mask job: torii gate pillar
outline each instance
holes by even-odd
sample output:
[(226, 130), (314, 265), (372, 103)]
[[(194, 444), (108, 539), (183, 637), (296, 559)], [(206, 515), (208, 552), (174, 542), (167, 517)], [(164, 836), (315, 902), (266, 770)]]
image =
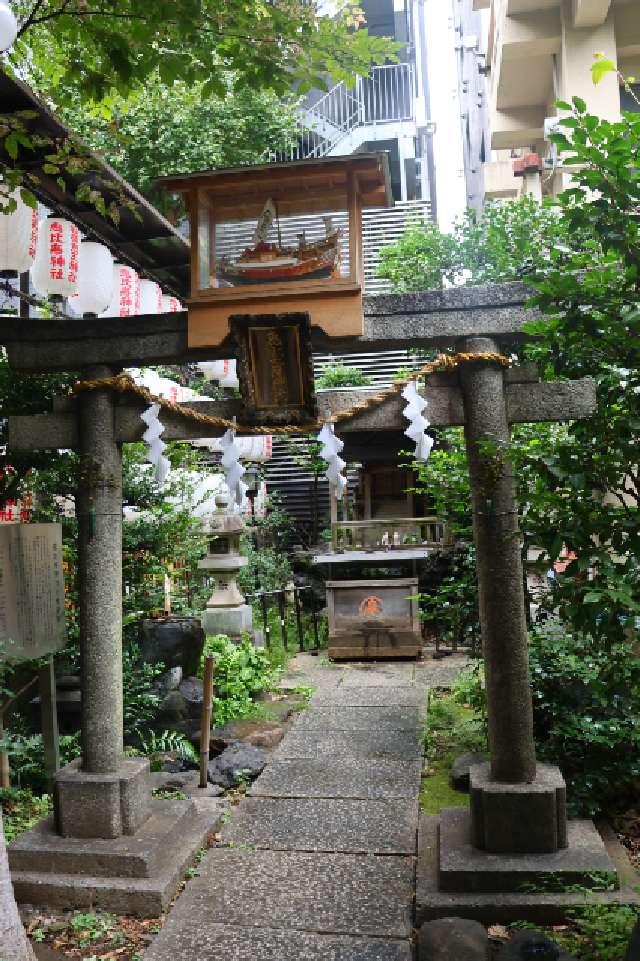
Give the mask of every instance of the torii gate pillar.
[[(149, 761), (143, 758), (125, 758), (123, 752), (122, 621), (122, 471), (121, 450), (116, 438), (114, 393), (110, 389), (84, 392), (78, 399), (77, 408), (80, 461), (77, 494), (79, 564), (80, 655), (82, 686), (82, 757), (58, 772), (54, 779), (55, 826), (62, 837), (115, 838), (133, 834), (148, 819), (150, 812)], [(115, 372), (107, 365), (97, 365), (84, 369), (83, 376), (87, 379), (111, 377)]]
[[(559, 768), (536, 764), (533, 725), (520, 536), (513, 475), (509, 455), (510, 436), (503, 371), (498, 365), (485, 362), (464, 364), (460, 372), (465, 416), (465, 433), (471, 484), (480, 616), (484, 654), (491, 765), (477, 765), (471, 771), (471, 830), (474, 847), (490, 852), (553, 853), (567, 846), (566, 790)], [(462, 351), (499, 353), (498, 344), (489, 337), (466, 338), (461, 345)]]

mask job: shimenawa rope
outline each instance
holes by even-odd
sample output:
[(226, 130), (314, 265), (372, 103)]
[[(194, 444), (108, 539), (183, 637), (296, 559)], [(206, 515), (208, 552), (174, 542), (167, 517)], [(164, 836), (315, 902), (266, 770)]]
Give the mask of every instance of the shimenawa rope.
[[(307, 422), (301, 425), (280, 425), (276, 426), (240, 425), (226, 418), (204, 414), (172, 401), (156, 396), (146, 388), (135, 383), (130, 375), (122, 373), (112, 377), (78, 381), (73, 388), (73, 394), (94, 390), (110, 389), (116, 392), (133, 394), (150, 405), (155, 404), (193, 422), (223, 430), (234, 429), (236, 433), (260, 435), (267, 434), (305, 434), (322, 428), (324, 421)], [(509, 359), (503, 355), (495, 352), (462, 352), (452, 355), (442, 354), (409, 375), (398, 380), (391, 386), (375, 393), (346, 409), (338, 412), (327, 420), (336, 424), (343, 423), (397, 395), (411, 381), (421, 379), (439, 371), (451, 371), (464, 363), (494, 363), (504, 367), (509, 366)]]

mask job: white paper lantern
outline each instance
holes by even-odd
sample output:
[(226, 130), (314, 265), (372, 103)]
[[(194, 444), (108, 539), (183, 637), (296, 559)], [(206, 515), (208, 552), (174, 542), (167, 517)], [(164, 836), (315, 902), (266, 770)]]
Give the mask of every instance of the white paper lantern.
[(115, 264), (114, 271), (115, 279), (113, 296), (109, 306), (102, 316), (109, 317), (121, 317), (134, 316), (140, 314), (140, 279), (138, 273), (131, 267), (120, 264)]
[(147, 314), (160, 314), (164, 312), (163, 307), (163, 296), (162, 291), (159, 285), (153, 281), (149, 280), (142, 280), (140, 283), (140, 313), (144, 315)]
[(206, 380), (218, 382), (223, 387), (237, 388), (239, 384), (235, 359), (228, 359), (206, 362), (202, 362), (198, 365), (203, 372)]
[(163, 295), (163, 313), (178, 312), (183, 310), (183, 306), (177, 298), (173, 296), (169, 296)]
[(5, 52), (12, 46), (16, 39), (18, 31), (18, 26), (16, 18), (7, 0), (0, 0), (0, 52)]
[(18, 190), (8, 193), (6, 188), (0, 186), (0, 200), (4, 206), (9, 198), (16, 201), (17, 207), (13, 212), (0, 214), (0, 270), (22, 273), (31, 269), (36, 255), (38, 234), (38, 221), (37, 210), (30, 207), (22, 200)]
[(32, 268), (32, 280), (36, 291), (42, 295), (59, 295), (63, 297), (70, 297), (78, 292), (78, 282), (80, 234), (76, 225), (69, 221), (58, 217), (50, 217), (41, 222), (38, 234), (36, 258)]
[(78, 280), (78, 293), (69, 299), (69, 303), (74, 312), (80, 315), (89, 314), (100, 314), (104, 312), (112, 301), (115, 281), (114, 262), (111, 253), (107, 247), (101, 244), (92, 242), (82, 242), (80, 246)]

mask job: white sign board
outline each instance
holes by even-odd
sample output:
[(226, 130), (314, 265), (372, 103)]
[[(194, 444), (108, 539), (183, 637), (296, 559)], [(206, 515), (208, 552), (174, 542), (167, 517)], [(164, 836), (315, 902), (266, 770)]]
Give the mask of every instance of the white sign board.
[(26, 660), (40, 657), (61, 649), (66, 644), (66, 635), (61, 524), (12, 524), (0, 525), (0, 659)]

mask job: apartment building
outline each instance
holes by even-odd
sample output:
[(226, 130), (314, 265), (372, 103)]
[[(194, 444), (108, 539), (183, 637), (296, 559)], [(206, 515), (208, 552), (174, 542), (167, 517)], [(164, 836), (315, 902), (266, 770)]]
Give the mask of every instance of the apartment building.
[(546, 136), (558, 112), (554, 102), (578, 96), (583, 98), (591, 112), (607, 119), (618, 119), (622, 110), (640, 109), (612, 73), (595, 86), (590, 75), (595, 53), (599, 53), (614, 62), (624, 76), (640, 77), (640, 0), (473, 0), (474, 10), (488, 10), (489, 19), (486, 57), (491, 156), (484, 168), (486, 198), (515, 197), (526, 191), (534, 195), (558, 193), (567, 183), (560, 162)]

